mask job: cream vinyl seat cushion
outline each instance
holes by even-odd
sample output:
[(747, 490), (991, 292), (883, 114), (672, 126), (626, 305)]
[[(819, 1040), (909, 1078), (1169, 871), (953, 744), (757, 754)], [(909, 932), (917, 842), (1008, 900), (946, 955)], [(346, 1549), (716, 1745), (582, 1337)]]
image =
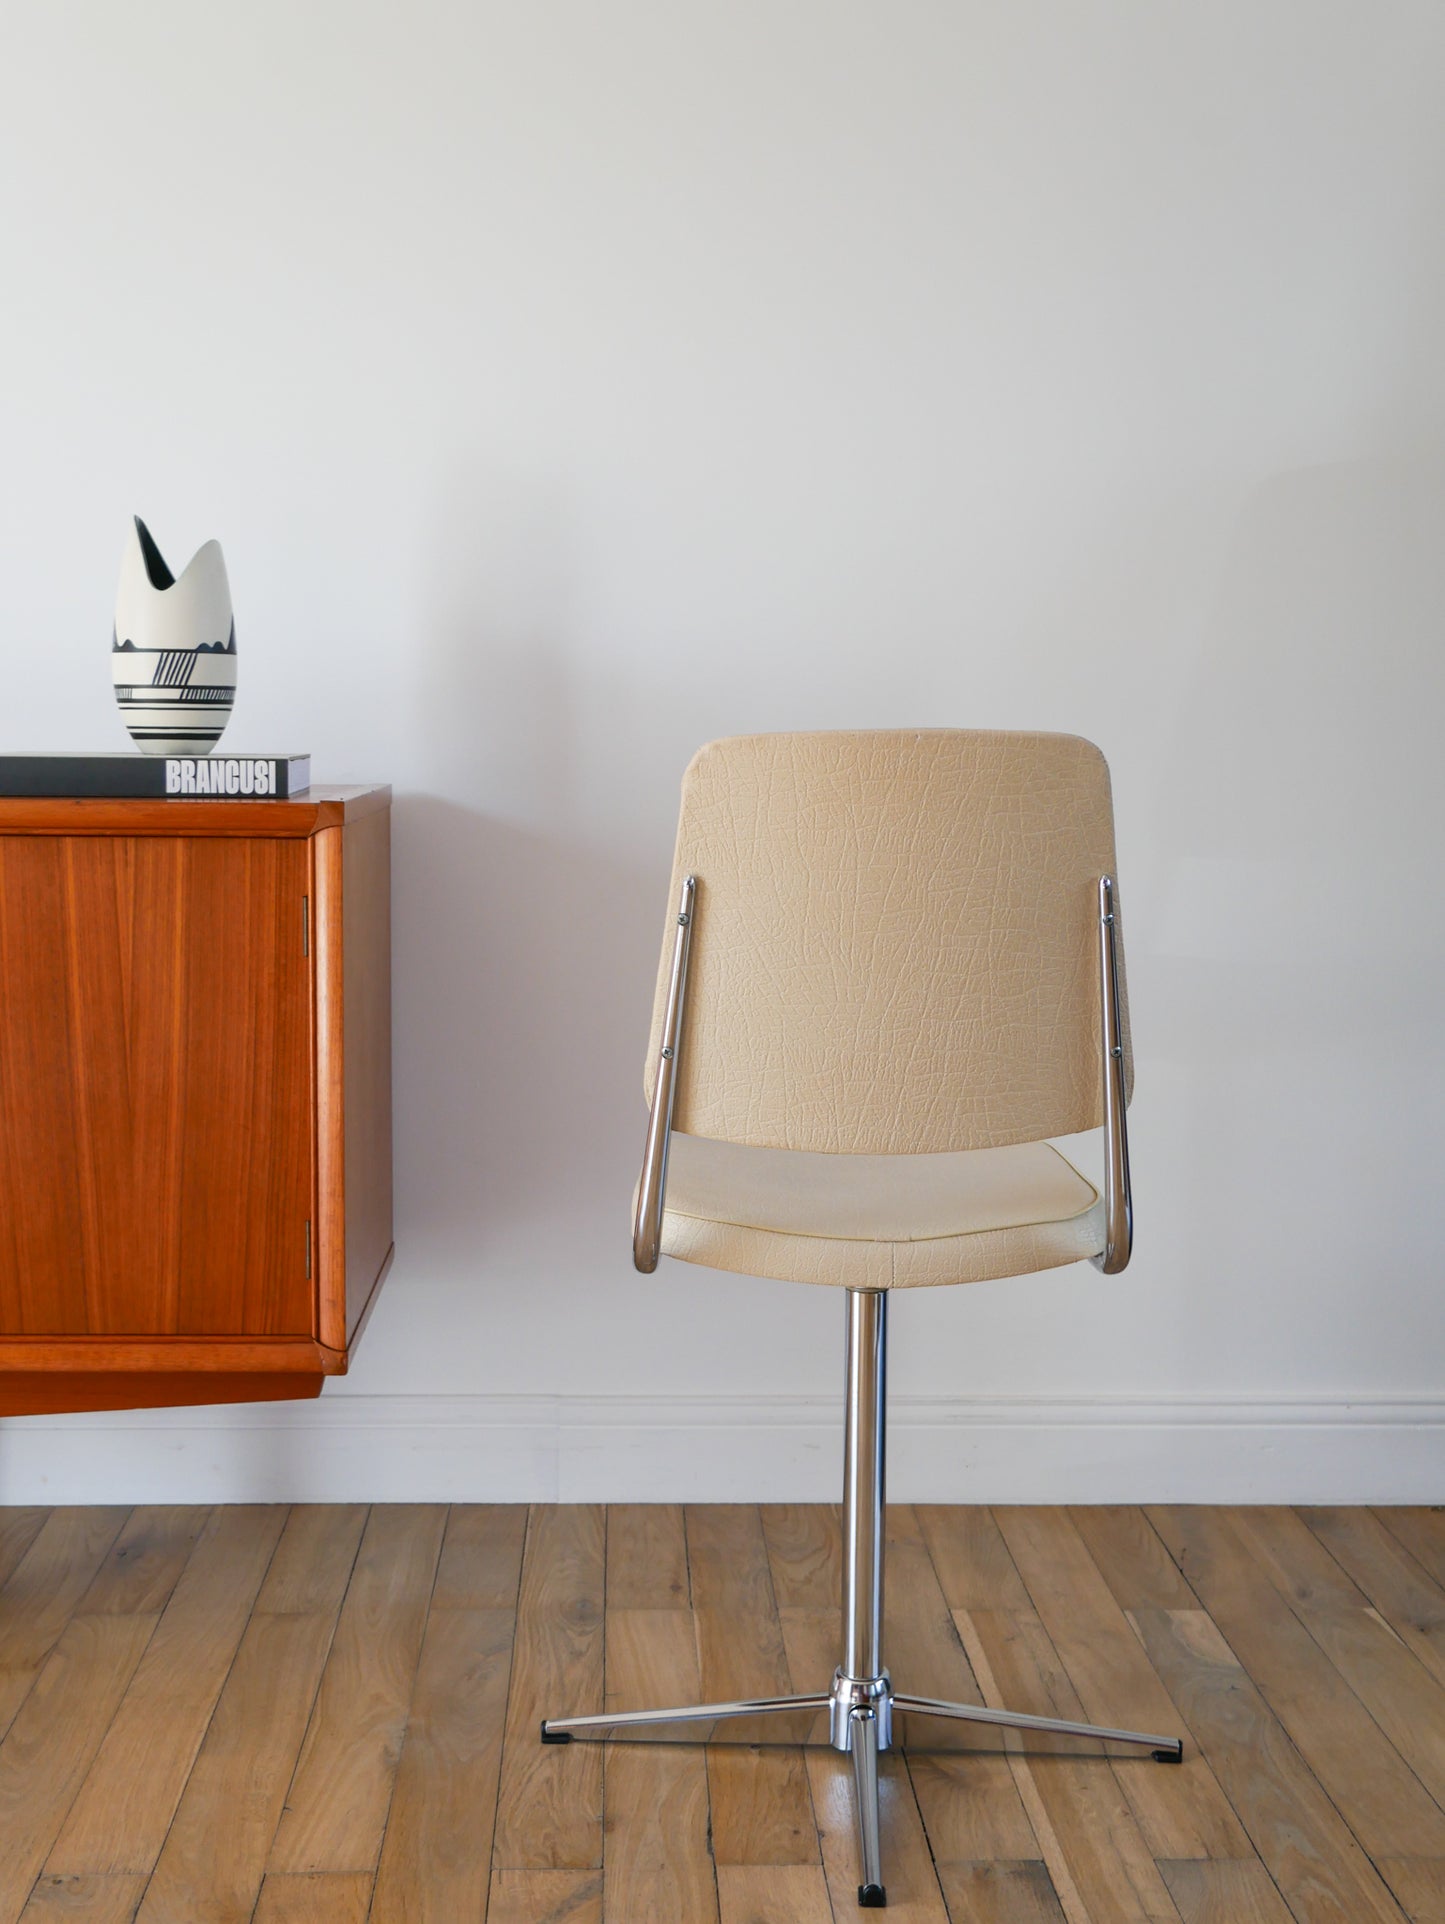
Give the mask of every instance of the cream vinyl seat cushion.
[(1097, 1255), (1105, 1244), (1104, 1209), (1098, 1190), (1049, 1143), (1029, 1143), (961, 1152), (908, 1155), (835, 1154), (754, 1147), (674, 1132), (670, 1143), (662, 1253), (718, 1269), (764, 1277), (869, 1290), (954, 1284), (1029, 1273)]

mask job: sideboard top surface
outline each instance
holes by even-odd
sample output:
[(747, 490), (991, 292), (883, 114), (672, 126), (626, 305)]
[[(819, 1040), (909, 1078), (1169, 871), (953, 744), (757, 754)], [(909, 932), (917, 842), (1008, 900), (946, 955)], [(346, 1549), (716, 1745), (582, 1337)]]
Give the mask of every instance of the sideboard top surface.
[(212, 798), (119, 799), (0, 797), (0, 835), (25, 834), (85, 835), (242, 836), (305, 838), (389, 806), (392, 791), (388, 785), (313, 785), (292, 799), (271, 801)]

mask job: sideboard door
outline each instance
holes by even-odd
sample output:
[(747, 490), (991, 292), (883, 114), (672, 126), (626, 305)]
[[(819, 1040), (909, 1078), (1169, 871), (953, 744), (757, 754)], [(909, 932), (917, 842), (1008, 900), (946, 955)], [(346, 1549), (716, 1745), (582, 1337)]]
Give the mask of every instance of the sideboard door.
[(19, 1335), (174, 1336), (314, 1335), (315, 1316), (310, 1270), (314, 1180), (311, 964), (305, 951), (310, 855), (305, 839), (19, 834), (0, 836), (0, 1329)]

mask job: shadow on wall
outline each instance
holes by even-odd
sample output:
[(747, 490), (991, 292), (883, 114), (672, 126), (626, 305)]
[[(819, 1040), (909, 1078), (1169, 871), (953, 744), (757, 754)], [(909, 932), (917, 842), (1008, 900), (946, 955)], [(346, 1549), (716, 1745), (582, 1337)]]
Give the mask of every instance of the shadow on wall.
[(398, 1237), (411, 1267), (475, 1261), (499, 1235), (575, 1217), (616, 1227), (607, 1244), (624, 1250), (625, 1203), (636, 1174), (645, 1120), (641, 1089), (656, 947), (663, 929), (666, 877), (430, 795), (402, 795), (394, 808)]
[(1420, 858), (1435, 842), (1445, 798), (1445, 759), (1438, 750), (1439, 717), (1445, 692), (1445, 454), (1434, 458), (1325, 467), (1277, 477), (1257, 492), (1241, 518), (1193, 676), (1184, 692), (1162, 805), (1174, 862), (1160, 902), (1160, 945), (1166, 953), (1286, 972), (1306, 1002), (1271, 1011), (1252, 1043), (1284, 1048), (1321, 1013), (1319, 990), (1364, 965), (1399, 982), (1445, 950), (1445, 920), (1439, 890), (1421, 888)]
[[(666, 869), (630, 863), (626, 847), (588, 819), (582, 775), (588, 732), (574, 650), (577, 529), (566, 494), (482, 461), (461, 460), (439, 475), (425, 560), (426, 637), (410, 686), (413, 732), (433, 793), (399, 793), (394, 812), (394, 890), (397, 1243), (409, 1275), (482, 1279), (503, 1246), (512, 1252), (501, 1273), (554, 1261), (573, 1269), (584, 1251), (626, 1251), (625, 1218), (645, 1126), (640, 1089), (653, 977), (665, 910)], [(624, 743), (612, 743), (620, 786), (631, 768)]]
[[(1348, 1391), (1368, 1388), (1374, 1366), (1398, 1383), (1390, 1346), (1439, 1342), (1433, 1275), (1442, 1224), (1421, 1201), (1436, 1192), (1439, 1124), (1429, 1056), (1439, 1051), (1438, 980), (1445, 953), (1445, 907), (1437, 884), (1445, 773), (1437, 735), (1445, 694), (1445, 457), (1431, 453), (1281, 474), (1257, 492), (1241, 518), (1192, 680), (1185, 688), (1156, 820), (1171, 863), (1156, 879), (1148, 960), (1135, 970), (1136, 1043), (1184, 1082), (1174, 1108), (1190, 1193), (1178, 1195), (1177, 1247), (1192, 1250), (1190, 1294), (1217, 1300), (1221, 1373), (1254, 1344), (1281, 1343), (1268, 1306), (1280, 1291), (1313, 1299), (1321, 1317), (1360, 1333)], [(1282, 1387), (1308, 1350), (1294, 1341), (1264, 1369)], [(1229, 1223), (1224, 1248), (1198, 1235), (1198, 1224)]]

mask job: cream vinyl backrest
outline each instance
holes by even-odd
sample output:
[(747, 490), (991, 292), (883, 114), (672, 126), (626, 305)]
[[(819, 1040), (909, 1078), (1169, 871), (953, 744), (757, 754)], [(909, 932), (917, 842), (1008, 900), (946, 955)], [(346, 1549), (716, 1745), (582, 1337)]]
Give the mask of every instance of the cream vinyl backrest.
[(1098, 912), (1098, 878), (1115, 870), (1108, 767), (1097, 747), (1077, 737), (1042, 733), (914, 730), (801, 733), (730, 738), (702, 748), (686, 773), (646, 1082), (651, 1100), (682, 877), (698, 878), (673, 1127), (686, 1133), (750, 1145), (837, 1153), (894, 1154), (954, 1151), (1045, 1139), (1098, 1126), (1102, 1119)]

